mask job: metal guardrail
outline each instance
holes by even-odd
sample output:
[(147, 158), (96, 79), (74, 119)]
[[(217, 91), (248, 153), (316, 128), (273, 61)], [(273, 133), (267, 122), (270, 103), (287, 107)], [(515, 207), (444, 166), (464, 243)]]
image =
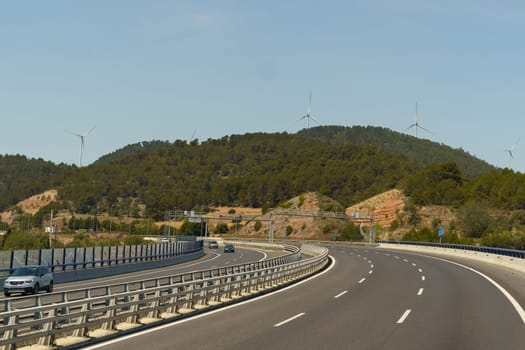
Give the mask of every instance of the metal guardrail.
[(171, 321), (206, 308), (210, 308), (274, 288), (308, 276), (322, 269), (328, 261), (328, 249), (320, 247), (304, 246), (311, 258), (302, 259), (301, 250), (297, 247), (287, 247), (291, 254), (268, 260), (180, 274), (172, 276), (92, 288), (40, 295), (30, 298), (24, 297), (7, 300), (1, 313), (2, 321), (0, 328), (0, 348), (6, 350), (35, 344), (51, 348), (79, 347), (94, 339), (153, 324)]
[(407, 245), (420, 246), (435, 247), (453, 249), (471, 251), (480, 252), (504, 256), (509, 256), (515, 258), (525, 259), (525, 251), (521, 250), (516, 250), (500, 248), (489, 247), (483, 246), (476, 246), (456, 244), (441, 243), (425, 242), (407, 241), (389, 240), (381, 240), (376, 243), (400, 244)]

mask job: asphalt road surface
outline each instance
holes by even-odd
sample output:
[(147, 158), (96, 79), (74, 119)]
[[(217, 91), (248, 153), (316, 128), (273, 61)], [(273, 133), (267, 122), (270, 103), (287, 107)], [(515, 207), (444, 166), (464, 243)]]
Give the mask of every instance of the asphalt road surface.
[[(322, 274), (296, 285), (274, 293), (212, 312), (89, 347), (87, 349), (171, 349), (243, 349), (419, 349), (474, 349), (479, 350), (509, 349), (525, 350), (525, 316), (519, 313), (524, 300), (524, 277), (505, 270), (486, 266), (475, 266), (484, 270), (485, 276), (456, 263), (417, 254), (376, 248), (330, 247), (335, 264)], [(507, 297), (502, 288), (511, 292)]]

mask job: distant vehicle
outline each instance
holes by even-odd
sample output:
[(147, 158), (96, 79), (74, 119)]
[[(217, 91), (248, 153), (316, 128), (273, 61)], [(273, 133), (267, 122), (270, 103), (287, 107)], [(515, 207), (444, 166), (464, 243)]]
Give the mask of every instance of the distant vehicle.
[(4, 294), (7, 298), (12, 293), (23, 293), (21, 294), (30, 293), (37, 294), (42, 288), (48, 292), (53, 292), (53, 274), (49, 270), (47, 266), (39, 265), (35, 265), (33, 266), (24, 266), (15, 268), (4, 282)]
[(161, 243), (171, 243), (171, 239), (167, 237), (163, 237), (161, 240)]
[(208, 240), (208, 247), (211, 249), (217, 249), (218, 247), (218, 242), (214, 240), (210, 240), (209, 242)]
[(225, 244), (224, 249), (224, 253), (231, 253), (229, 252), (233, 253), (235, 252), (235, 248), (234, 248), (233, 244)]

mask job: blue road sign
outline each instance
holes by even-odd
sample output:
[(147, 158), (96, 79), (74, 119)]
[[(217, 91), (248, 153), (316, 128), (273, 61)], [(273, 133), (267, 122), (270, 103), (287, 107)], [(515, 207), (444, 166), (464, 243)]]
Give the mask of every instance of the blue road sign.
[(439, 237), (443, 237), (445, 233), (444, 230), (444, 228), (443, 227), (439, 227), (438, 230), (438, 235)]

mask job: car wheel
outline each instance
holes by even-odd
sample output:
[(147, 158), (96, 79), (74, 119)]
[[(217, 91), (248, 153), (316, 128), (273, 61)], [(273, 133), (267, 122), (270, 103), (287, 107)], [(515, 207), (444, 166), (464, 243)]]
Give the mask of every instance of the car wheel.
[(7, 297), (11, 296), (9, 295), (11, 294), (7, 291), (4, 291), (4, 295)]
[(33, 289), (33, 294), (38, 294), (39, 290), (39, 285), (40, 284), (36, 283)]
[(48, 286), (47, 291), (49, 293), (53, 292), (53, 281), (51, 281)]

